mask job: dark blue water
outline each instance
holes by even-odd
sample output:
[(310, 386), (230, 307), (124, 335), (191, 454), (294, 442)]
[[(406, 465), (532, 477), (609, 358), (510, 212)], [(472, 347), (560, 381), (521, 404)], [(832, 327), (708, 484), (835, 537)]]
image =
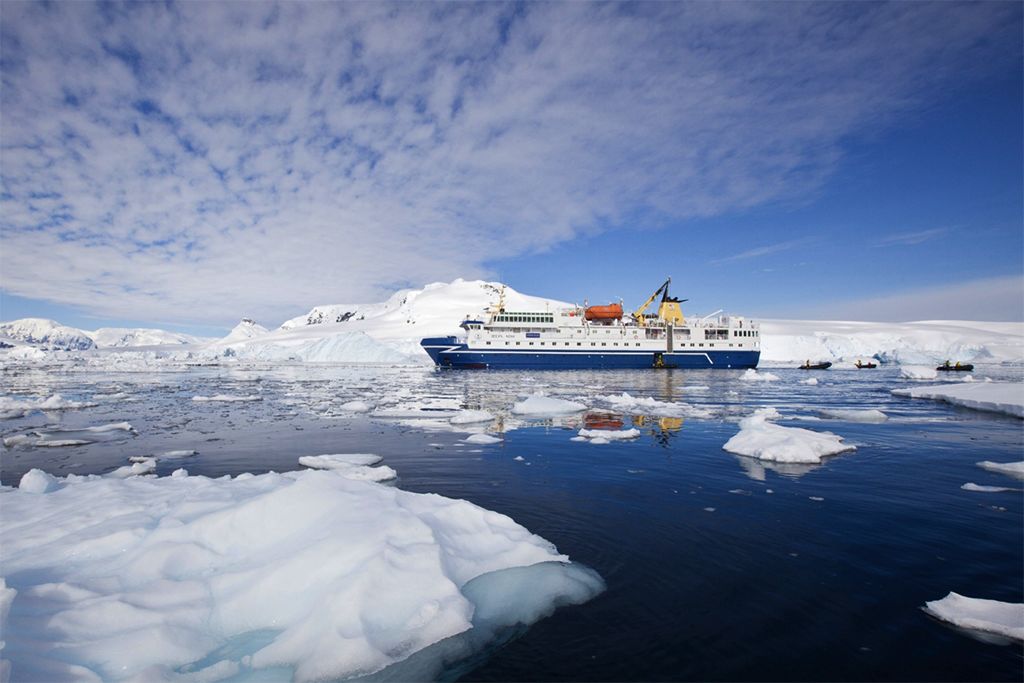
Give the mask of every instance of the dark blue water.
[[(132, 455), (193, 447), (201, 453), (183, 463), (160, 463), (160, 474), (185, 465), (194, 475), (296, 469), (298, 455), (359, 450), (379, 452), (400, 474), (401, 488), (467, 499), (510, 516), (604, 576), (609, 590), (588, 604), (560, 610), (490, 656), (463, 680), (1022, 680), (1024, 668), (1022, 645), (988, 642), (929, 617), (920, 607), (949, 593), (1014, 602), (1024, 602), (1024, 493), (975, 493), (960, 489), (965, 482), (1021, 488), (1022, 482), (976, 467), (977, 460), (1022, 460), (1022, 420), (890, 395), (890, 389), (909, 385), (892, 370), (820, 372), (817, 387), (799, 383), (808, 373), (770, 369), (780, 380), (748, 383), (739, 372), (446, 373), (416, 369), (254, 368), (232, 370), (206, 369), (158, 374), (38, 372), (5, 375), (8, 392), (96, 399), (95, 408), (4, 421), (4, 437), (27, 430), (129, 420), (139, 436), (65, 449), (6, 449), (0, 476), (9, 485), (32, 465), (58, 474), (108, 471)], [(769, 404), (789, 419), (779, 424), (836, 432), (858, 449), (826, 460), (821, 466), (777, 466), (725, 453), (721, 446), (739, 430), (735, 420)], [(600, 408), (583, 415), (551, 420), (520, 419), (508, 411), (518, 396), (538, 390)], [(599, 397), (622, 392), (691, 404), (706, 417), (669, 420), (610, 409)], [(497, 445), (472, 446), (447, 425), (445, 407), (485, 408), (500, 418), (487, 428), (503, 438)], [(602, 446), (570, 441), (580, 426), (639, 427), (642, 438)], [(337, 406), (355, 398), (420, 414), (418, 419), (378, 419), (344, 414)], [(877, 425), (815, 418), (825, 407), (882, 409), (890, 419)], [(246, 403), (195, 403), (192, 395), (260, 395), (263, 400)], [(974, 373), (1019, 381), (1019, 371), (992, 368)]]

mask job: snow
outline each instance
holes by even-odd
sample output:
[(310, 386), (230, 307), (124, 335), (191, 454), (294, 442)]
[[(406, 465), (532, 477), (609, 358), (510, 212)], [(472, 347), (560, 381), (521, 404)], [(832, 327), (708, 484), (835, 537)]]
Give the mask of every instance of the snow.
[(762, 362), (802, 362), (809, 358), (833, 361), (872, 357), (884, 363), (917, 364), (934, 366), (948, 359), (964, 362), (1019, 362), (1024, 360), (1024, 323), (979, 322), (971, 321), (927, 321), (900, 323), (836, 321), (764, 320), (761, 324)]
[(501, 442), (500, 438), (495, 437), (485, 434), (473, 434), (466, 438), (464, 441), (468, 443), (477, 444), (492, 444)]
[(946, 597), (938, 600), (926, 602), (924, 609), (929, 614), (960, 627), (984, 632), (997, 634), (1018, 640), (1024, 640), (1024, 604), (1004, 602), (993, 600), (966, 597), (951, 591)]
[(611, 441), (634, 439), (640, 437), (640, 431), (634, 428), (622, 430), (591, 430), (583, 429), (579, 431), (578, 436), (586, 439), (590, 439), (592, 443), (607, 443)]
[(996, 472), (1024, 480), (1024, 461), (1004, 463), (1000, 463), (991, 461), (982, 461), (975, 464), (980, 467), (987, 470)]
[(449, 419), (450, 423), (454, 425), (480, 423), (493, 421), (496, 417), (492, 414), (483, 410), (463, 410)]
[(769, 422), (764, 415), (755, 415), (740, 420), (740, 432), (731, 438), (722, 448), (727, 451), (763, 460), (784, 463), (820, 463), (822, 457), (856, 449), (851, 445), (842, 443), (842, 438), (830, 432), (818, 432), (801, 428), (785, 427)]
[(536, 392), (525, 399), (514, 404), (512, 410), (513, 414), (535, 416), (554, 416), (571, 414), (587, 410), (587, 406), (568, 400), (549, 397)]
[(79, 329), (65, 326), (53, 320), (38, 318), (26, 318), (13, 321), (0, 323), (0, 337), (4, 337), (47, 349), (70, 350), (85, 350), (95, 348), (95, 343), (87, 332)]
[(935, 367), (931, 366), (913, 365), (900, 366), (900, 377), (904, 379), (917, 380), (934, 380), (938, 377), (938, 372)]
[(60, 485), (57, 479), (51, 475), (35, 468), (30, 470), (22, 476), (19, 485), (19, 489), (28, 493), (40, 494), (47, 493), (59, 489)]
[(1007, 487), (995, 486), (981, 485), (970, 482), (962, 485), (960, 489), (973, 492), (1009, 492), (1020, 491), (1020, 489), (1011, 488)]
[(780, 379), (777, 375), (767, 372), (759, 372), (754, 369), (747, 369), (739, 378), (743, 381), (776, 381)]
[(891, 390), (894, 395), (905, 397), (943, 401), (955, 405), (985, 411), (1003, 413), (1024, 419), (1024, 384), (1012, 383), (984, 382), (986, 383), (977, 383), (921, 387)]
[(87, 333), (92, 339), (98, 348), (117, 348), (143, 346), (194, 344), (205, 342), (210, 340), (194, 336), (157, 329), (143, 328), (102, 328)]
[(195, 402), (241, 402), (258, 401), (262, 400), (262, 397), (258, 395), (236, 396), (221, 394), (210, 396), (205, 396), (199, 395), (193, 396), (191, 400)]
[(604, 589), (596, 573), (572, 564), (549, 543), (504, 516), (462, 501), (347, 479), (332, 471), (313, 470), (211, 479), (179, 471), (172, 477), (66, 477), (58, 489), (43, 493), (6, 489), (0, 527), (4, 543), (4, 584), (0, 586), (0, 613), (12, 680), (178, 680), (209, 680), (235, 676), (303, 681), (335, 680), (372, 673), (406, 660), (396, 680), (430, 678), (447, 658), (481, 651), (500, 627), (540, 620), (559, 605), (583, 603)]
[(852, 422), (875, 423), (883, 422), (888, 420), (888, 416), (882, 411), (875, 409), (823, 409), (818, 412), (824, 417)]

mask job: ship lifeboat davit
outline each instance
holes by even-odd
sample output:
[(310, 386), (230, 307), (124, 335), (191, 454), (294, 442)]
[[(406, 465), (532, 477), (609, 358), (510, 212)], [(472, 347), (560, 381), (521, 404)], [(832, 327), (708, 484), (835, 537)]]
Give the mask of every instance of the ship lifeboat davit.
[(607, 305), (590, 306), (585, 309), (585, 320), (602, 320), (621, 319), (623, 315), (623, 310), (621, 304), (611, 304)]

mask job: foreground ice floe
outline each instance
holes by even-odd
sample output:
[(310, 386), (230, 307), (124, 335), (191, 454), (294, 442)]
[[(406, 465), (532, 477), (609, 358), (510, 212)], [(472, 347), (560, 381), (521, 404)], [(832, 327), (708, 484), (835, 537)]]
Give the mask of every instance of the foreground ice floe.
[(604, 588), (594, 572), (570, 563), (549, 543), (504, 516), (462, 501), (347, 479), (334, 471), (312, 470), (210, 479), (178, 471), (170, 478), (51, 477), (35, 469), (24, 476), (22, 489), (0, 488), (4, 511), (0, 523), (4, 544), (2, 606), (11, 606), (2, 630), (11, 680), (174, 680), (263, 679), (330, 680), (369, 674), (408, 659), (404, 677), (418, 679), (446, 662), (478, 652), (500, 627), (536, 621), (559, 605), (585, 602)]
[(381, 456), (374, 454), (353, 453), (351, 454), (330, 454), (298, 457), (299, 464), (312, 469), (331, 470), (344, 477), (355, 480), (380, 482), (387, 481), (397, 478), (397, 473), (393, 468), (386, 466), (373, 467), (382, 460)]
[(779, 426), (768, 421), (768, 415), (762, 412), (740, 420), (740, 431), (723, 446), (724, 450), (737, 454), (780, 463), (803, 463), (807, 464), (820, 463), (822, 457), (856, 449), (854, 445), (842, 443), (842, 437), (829, 432), (818, 432), (800, 428)]
[(891, 390), (894, 395), (905, 397), (943, 401), (951, 404), (989, 412), (997, 412), (1024, 418), (1024, 384), (1010, 383), (985, 382), (981, 383), (931, 386)]
[(1015, 477), (1024, 480), (1024, 461), (1002, 463), (990, 461), (982, 461), (975, 464), (986, 470), (997, 472)]
[(960, 627), (989, 633), (993, 633), (1019, 640), (1024, 640), (1024, 604), (1003, 602), (999, 601), (966, 597), (951, 591), (946, 597), (939, 600), (926, 602), (924, 610), (936, 617)]

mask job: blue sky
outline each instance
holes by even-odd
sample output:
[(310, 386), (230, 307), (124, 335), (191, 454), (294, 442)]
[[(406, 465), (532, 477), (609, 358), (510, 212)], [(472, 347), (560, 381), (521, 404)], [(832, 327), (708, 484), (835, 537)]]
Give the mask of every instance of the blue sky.
[(317, 304), (382, 300), (396, 288), (464, 277), (498, 278), (522, 292), (562, 299), (638, 303), (669, 274), (694, 313), (722, 308), (747, 315), (802, 318), (1022, 320), (1024, 311), (1021, 7), (1018, 3), (323, 4), (319, 3), (50, 4), (6, 2), (0, 8), (0, 145), (0, 318), (48, 316), (76, 326), (149, 325), (212, 334), (247, 315), (272, 326)]

